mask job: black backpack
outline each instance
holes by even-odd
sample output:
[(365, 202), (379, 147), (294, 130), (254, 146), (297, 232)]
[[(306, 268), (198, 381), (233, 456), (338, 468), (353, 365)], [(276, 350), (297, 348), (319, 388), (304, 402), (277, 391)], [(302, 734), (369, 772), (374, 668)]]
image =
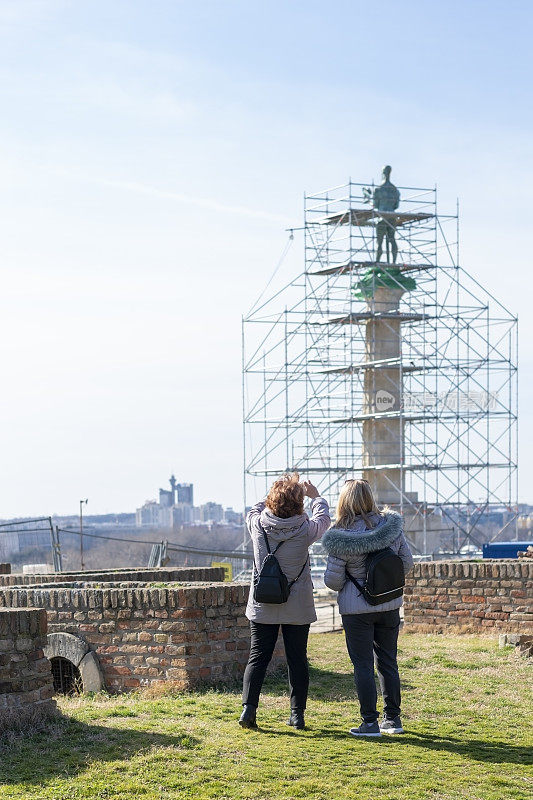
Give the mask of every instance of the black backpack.
[(405, 574), (402, 559), (390, 548), (389, 547), (368, 554), (365, 565), (366, 573), (364, 585), (362, 585), (346, 570), (347, 577), (357, 588), (369, 605), (377, 606), (402, 596), (405, 583)]
[(259, 571), (254, 563), (254, 591), (253, 595), (254, 601), (259, 603), (280, 604), (287, 602), (292, 587), (302, 574), (307, 564), (307, 558), (302, 568), (296, 578), (289, 582), (286, 576), (281, 569), (279, 562), (275, 555), (284, 542), (280, 542), (272, 553), (266, 533), (260, 523), (258, 523), (264, 538), (268, 553), (263, 562)]

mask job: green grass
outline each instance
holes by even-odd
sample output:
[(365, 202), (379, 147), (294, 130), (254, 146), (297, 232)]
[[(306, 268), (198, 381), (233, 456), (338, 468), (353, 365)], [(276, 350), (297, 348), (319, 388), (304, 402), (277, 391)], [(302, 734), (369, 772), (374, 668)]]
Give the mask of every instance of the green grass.
[(350, 666), (341, 634), (318, 634), (310, 637), (311, 694), (307, 715), (309, 730), (299, 733), (285, 726), (288, 702), (284, 675), (269, 677), (259, 712), (260, 732), (244, 731), (236, 724), (241, 705), (238, 686), (230, 690), (154, 696), (141, 693), (111, 698), (103, 695), (60, 701), (64, 717), (46, 731), (15, 740), (0, 749), (0, 798), (31, 800), (74, 800), (79, 798), (160, 800), (174, 798), (233, 800), (295, 800), (300, 797), (315, 800), (505, 800), (531, 800), (533, 788), (531, 765), (531, 666), (511, 649), (498, 650), (497, 641), (478, 637), (402, 635), (400, 665), (403, 680), (404, 736), (360, 741), (348, 736), (346, 731), (358, 718)]

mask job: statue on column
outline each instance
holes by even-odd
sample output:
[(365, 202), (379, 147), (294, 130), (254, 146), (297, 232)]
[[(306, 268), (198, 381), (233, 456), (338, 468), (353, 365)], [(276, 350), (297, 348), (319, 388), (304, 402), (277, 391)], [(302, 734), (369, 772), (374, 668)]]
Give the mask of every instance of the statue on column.
[[(396, 187), (390, 182), (391, 166), (384, 166), (382, 173), (383, 179), (382, 184), (374, 189), (373, 196), (373, 206), (376, 211), (393, 212), (398, 208), (400, 200), (400, 193)], [(391, 263), (390, 258), (392, 252), (392, 263), (396, 264), (398, 248), (395, 238), (395, 226), (392, 220), (385, 218), (381, 218), (377, 224), (376, 228), (377, 236), (377, 243), (376, 262), (380, 262), (383, 251), (383, 239), (386, 237), (387, 263)]]
[[(373, 190), (365, 187), (362, 192), (365, 203), (372, 203), (378, 221), (376, 226), (377, 238), (377, 247), (375, 257), (375, 261), (363, 274), (359, 273), (358, 279), (351, 288), (356, 299), (367, 300), (375, 296), (376, 289), (381, 287), (400, 288), (404, 292), (413, 291), (416, 287), (416, 283), (413, 278), (404, 274), (401, 268), (394, 266), (397, 260), (398, 248), (395, 238), (395, 230), (396, 226), (394, 214), (400, 204), (400, 191), (390, 182), (391, 167), (387, 165), (382, 169), (383, 182)], [(386, 238), (387, 262), (379, 265), (383, 253), (383, 242)], [(386, 217), (380, 216), (380, 212), (387, 213)]]

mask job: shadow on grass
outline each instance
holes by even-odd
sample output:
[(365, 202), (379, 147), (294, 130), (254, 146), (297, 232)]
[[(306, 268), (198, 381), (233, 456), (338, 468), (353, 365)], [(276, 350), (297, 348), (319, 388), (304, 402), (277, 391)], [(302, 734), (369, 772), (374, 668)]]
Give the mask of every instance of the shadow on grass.
[(382, 741), (396, 745), (411, 745), (437, 751), (445, 751), (475, 760), (491, 763), (503, 763), (527, 765), (533, 763), (533, 757), (531, 747), (519, 746), (500, 741), (490, 741), (467, 738), (467, 734), (461, 738), (446, 736), (440, 736), (436, 734), (414, 733), (407, 733), (401, 736), (389, 737), (382, 737)]
[[(348, 730), (334, 727), (316, 727), (311, 720), (307, 720), (305, 739), (334, 739), (345, 743), (349, 741), (357, 742), (363, 747), (372, 744), (386, 747), (413, 746), (435, 751), (444, 751), (473, 760), (496, 764), (518, 764), (527, 765), (533, 763), (531, 748), (524, 746), (519, 746), (499, 741), (486, 741), (478, 739), (459, 738), (419, 733), (406, 733), (400, 736), (390, 736), (384, 735), (380, 738), (367, 739), (352, 737), (348, 734)], [(259, 724), (258, 733), (277, 736), (301, 737), (302, 733), (292, 728), (282, 729), (278, 728), (274, 730), (263, 727)]]
[[(350, 701), (357, 702), (357, 697), (354, 682), (353, 672), (347, 673), (321, 669), (310, 665), (310, 683), (309, 698), (313, 700)], [(282, 665), (273, 673), (267, 676), (262, 691), (265, 695), (279, 695), (283, 696), (287, 694), (287, 665)], [(416, 688), (402, 679), (401, 684), (403, 692)], [(376, 682), (379, 696), (380, 690), (376, 677)]]
[[(389, 736), (385, 735), (377, 739), (357, 739), (353, 737), (354, 741), (360, 742), (364, 745), (370, 742), (386, 747), (413, 746), (435, 751), (445, 751), (452, 754), (478, 761), (496, 764), (517, 764), (528, 765), (533, 763), (532, 751), (530, 747), (513, 745), (506, 742), (443, 736), (429, 734), (407, 732), (400, 736)], [(327, 727), (314, 727), (311, 719), (307, 728), (307, 737), (321, 739), (334, 739), (347, 741), (351, 738), (346, 729)], [(288, 730), (276, 731), (276, 735), (291, 736), (302, 735), (293, 729)], [(264, 733), (273, 733), (266, 729), (259, 729)]]
[(69, 778), (83, 772), (92, 761), (116, 761), (127, 760), (154, 747), (165, 748), (191, 749), (198, 746), (200, 740), (185, 734), (164, 734), (87, 724), (62, 715), (57, 718), (42, 731), (29, 736), (19, 736), (4, 745), (0, 737), (0, 784), (41, 784), (58, 776)]

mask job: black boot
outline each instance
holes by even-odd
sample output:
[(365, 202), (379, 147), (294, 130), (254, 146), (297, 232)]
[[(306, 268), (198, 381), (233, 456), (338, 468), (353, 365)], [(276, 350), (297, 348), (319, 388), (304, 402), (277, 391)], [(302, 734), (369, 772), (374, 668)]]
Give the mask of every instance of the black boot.
[(299, 730), (305, 729), (304, 711), (300, 709), (292, 709), (288, 725), (292, 726)]
[(257, 729), (256, 716), (256, 707), (249, 705), (244, 705), (242, 714), (239, 720), (239, 724), (244, 728), (251, 729)]

